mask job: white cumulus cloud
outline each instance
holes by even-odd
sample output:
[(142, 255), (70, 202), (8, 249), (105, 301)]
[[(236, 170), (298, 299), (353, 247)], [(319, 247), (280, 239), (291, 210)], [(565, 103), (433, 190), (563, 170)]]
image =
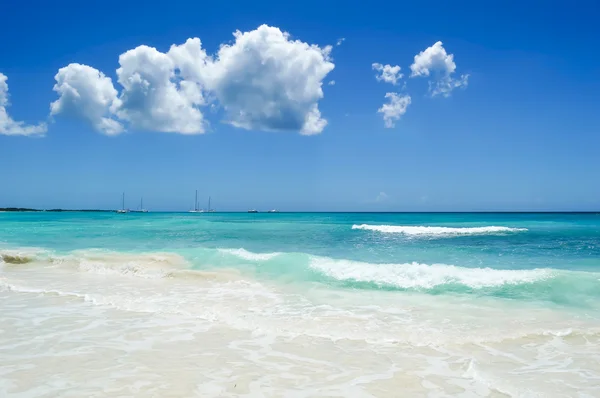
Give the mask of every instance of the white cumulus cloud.
[(401, 71), (401, 67), (397, 65), (393, 66), (388, 64), (384, 65), (377, 63), (373, 63), (372, 67), (377, 73), (375, 77), (379, 81), (381, 81), (395, 85), (397, 84), (398, 80), (402, 79), (403, 75), (400, 71)]
[(109, 135), (115, 135), (125, 131), (125, 122), (133, 129), (162, 132), (174, 132), (184, 134), (204, 133), (203, 115), (197, 107), (205, 103), (198, 83), (181, 79), (175, 74), (176, 64), (169, 55), (147, 46), (140, 46), (123, 54), (119, 58), (120, 67), (117, 71), (118, 82), (122, 87), (120, 95), (114, 86), (111, 79), (96, 69), (86, 65), (72, 64), (60, 69), (55, 77), (56, 83), (54, 89), (59, 95), (59, 99), (51, 104), (51, 115), (64, 114), (80, 117), (88, 121), (96, 131)]
[(328, 85), (332, 85), (332, 86), (336, 84), (335, 80), (332, 80), (328, 82)]
[(147, 131), (170, 132), (185, 134), (199, 134), (204, 132), (205, 124), (202, 112), (199, 107), (205, 104), (200, 86), (198, 82), (183, 79), (175, 73), (178, 67), (170, 53), (162, 53), (154, 48), (142, 45), (123, 54), (119, 58), (120, 67), (117, 71), (118, 81), (123, 88), (117, 113), (120, 118), (129, 122), (134, 128)]
[(453, 77), (457, 67), (454, 61), (454, 55), (447, 53), (440, 40), (433, 45), (415, 56), (413, 64), (410, 66), (411, 72), (411, 77), (430, 77), (430, 91), (432, 96), (442, 95), (447, 98), (455, 88), (466, 87), (468, 83), (468, 75), (462, 75), (458, 78)]
[(340, 46), (346, 39), (342, 37), (343, 38), (339, 38), (336, 43), (337, 46)]
[(235, 126), (247, 129), (271, 131), (298, 131), (302, 134), (308, 135), (320, 133), (328, 122), (321, 117), (317, 102), (323, 97), (322, 80), (335, 68), (330, 58), (331, 46), (320, 47), (296, 40), (292, 40), (288, 34), (275, 27), (263, 25), (255, 30), (243, 33), (239, 31), (234, 33), (235, 43), (222, 45), (217, 54), (209, 59), (199, 69), (200, 80), (207, 89), (214, 94), (227, 113), (228, 122)]
[(1, 73), (0, 74), (0, 134), (5, 135), (20, 135), (24, 136), (37, 135), (43, 135), (47, 130), (47, 126), (43, 123), (36, 125), (28, 125), (21, 121), (16, 121), (12, 119), (7, 110), (10, 104), (7, 80), (7, 76)]
[(407, 109), (411, 102), (411, 97), (408, 95), (399, 95), (398, 93), (390, 92), (385, 95), (385, 97), (389, 102), (382, 105), (382, 107), (378, 109), (378, 112), (383, 114), (383, 118), (384, 122), (386, 128), (393, 128), (398, 120), (406, 113)]
[(73, 63), (60, 69), (55, 77), (56, 83), (53, 89), (60, 97), (50, 105), (52, 115), (63, 114), (84, 119), (97, 131), (107, 135), (115, 135), (124, 131), (124, 127), (115, 117), (115, 112), (120, 103), (117, 91), (114, 87), (111, 79), (96, 69), (86, 65)]
[(74, 72), (72, 64), (58, 72), (56, 90), (60, 97), (52, 106), (52, 114), (71, 112), (85, 118), (99, 131), (109, 134), (115, 134), (124, 130), (126, 125), (134, 129), (187, 134), (199, 134), (205, 131), (206, 123), (200, 107), (208, 105), (213, 109), (220, 106), (225, 112), (227, 122), (239, 128), (270, 131), (293, 131), (308, 135), (321, 133), (327, 123), (318, 109), (318, 101), (323, 97), (322, 82), (335, 66), (330, 58), (331, 46), (322, 47), (291, 39), (290, 35), (275, 27), (263, 25), (252, 31), (234, 33), (235, 42), (222, 45), (215, 55), (207, 55), (199, 38), (192, 38), (180, 45), (173, 45), (166, 54), (144, 44), (119, 56), (119, 66), (116, 73), (121, 92), (117, 93), (110, 79), (95, 69), (84, 65), (78, 65), (77, 69), (87, 68), (90, 76), (86, 85), (65, 72)]

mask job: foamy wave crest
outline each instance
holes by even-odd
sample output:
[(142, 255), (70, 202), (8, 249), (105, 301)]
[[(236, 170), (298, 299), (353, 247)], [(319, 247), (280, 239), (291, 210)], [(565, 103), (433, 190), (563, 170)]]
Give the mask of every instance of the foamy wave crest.
[(499, 226), (471, 227), (446, 227), (424, 226), (405, 226), (383, 225), (373, 225), (364, 224), (360, 225), (353, 225), (351, 229), (374, 231), (385, 233), (396, 233), (414, 236), (419, 235), (429, 235), (433, 236), (437, 235), (441, 236), (446, 235), (477, 235), (501, 233), (522, 232), (528, 231), (526, 228), (514, 228)]
[(554, 277), (553, 271), (545, 269), (521, 270), (499, 270), (488, 268), (466, 268), (443, 264), (436, 264), (430, 265), (417, 263), (393, 264), (375, 264), (345, 260), (336, 260), (327, 258), (313, 257), (310, 262), (311, 268), (331, 278), (342, 281), (370, 283), (382, 286), (410, 289), (429, 289), (444, 285), (461, 285), (476, 289), (506, 285), (529, 284)]
[(269, 260), (281, 254), (276, 252), (274, 253), (254, 253), (246, 250), (242, 248), (238, 249), (218, 249), (220, 253), (232, 255), (248, 261), (264, 261)]

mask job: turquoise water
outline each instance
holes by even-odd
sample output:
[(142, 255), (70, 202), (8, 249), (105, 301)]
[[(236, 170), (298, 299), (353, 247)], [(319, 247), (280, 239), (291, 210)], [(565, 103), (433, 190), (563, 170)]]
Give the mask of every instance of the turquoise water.
[(600, 301), (600, 214), (451, 214), (279, 213), (271, 214), (221, 213), (201, 214), (179, 213), (131, 213), (123, 215), (112, 213), (0, 213), (0, 249), (37, 248), (63, 255), (75, 251), (94, 249), (131, 253), (169, 252), (179, 254), (188, 261), (190, 268), (200, 270), (224, 268), (250, 272), (258, 277), (290, 284), (316, 284), (347, 289), (383, 289), (397, 292), (418, 291), (433, 295), (466, 295), (530, 301), (587, 309), (597, 309)]
[(600, 396), (600, 214), (366, 214), (128, 213), (0, 213), (0, 396), (31, 397), (80, 396), (338, 396), (371, 397), (424, 396), (541, 397)]

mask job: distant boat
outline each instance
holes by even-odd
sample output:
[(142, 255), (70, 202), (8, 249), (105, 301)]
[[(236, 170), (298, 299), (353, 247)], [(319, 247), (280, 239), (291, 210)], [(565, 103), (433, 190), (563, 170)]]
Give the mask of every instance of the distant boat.
[(191, 210), (188, 212), (193, 213), (203, 213), (204, 211), (199, 209), (198, 206), (198, 192), (196, 189), (195, 200), (194, 210)]
[(279, 210), (273, 209), (271, 210), (269, 210), (268, 213), (279, 213)]
[(123, 193), (122, 198), (122, 208), (118, 210), (117, 209), (117, 213), (121, 214), (125, 213), (129, 213), (129, 210), (127, 209), (125, 209), (125, 193)]
[(210, 213), (216, 212), (216, 210), (212, 209), (211, 206), (211, 198), (209, 195), (208, 206), (207, 211)]
[(258, 210), (254, 209), (250, 209), (252, 210), (248, 210), (248, 213), (258, 213)]
[(148, 213), (148, 210), (143, 208), (143, 198), (141, 198), (140, 205), (140, 206), (139, 210), (134, 210), (131, 212), (142, 213)]

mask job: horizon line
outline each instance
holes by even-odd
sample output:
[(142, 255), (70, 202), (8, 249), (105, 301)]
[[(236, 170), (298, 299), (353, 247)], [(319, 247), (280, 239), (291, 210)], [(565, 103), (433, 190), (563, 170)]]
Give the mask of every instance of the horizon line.
[[(443, 210), (419, 211), (368, 211), (350, 210), (346, 211), (338, 210), (299, 210), (279, 211), (276, 213), (271, 213), (267, 210), (252, 213), (242, 210), (235, 210), (208, 212), (197, 214), (239, 213), (244, 214), (280, 214), (285, 213), (289, 214), (300, 213), (329, 213), (352, 214), (451, 214), (548, 214), (600, 214), (600, 209), (598, 210), (546, 210), (542, 211), (538, 210), (463, 210), (459, 211)], [(43, 209), (12, 207), (1, 207), (0, 212), (93, 212), (116, 213), (118, 209), (65, 209), (61, 208)], [(157, 213), (189, 213), (189, 210), (155, 210), (140, 214)], [(134, 210), (129, 209), (131, 213), (139, 213)]]

